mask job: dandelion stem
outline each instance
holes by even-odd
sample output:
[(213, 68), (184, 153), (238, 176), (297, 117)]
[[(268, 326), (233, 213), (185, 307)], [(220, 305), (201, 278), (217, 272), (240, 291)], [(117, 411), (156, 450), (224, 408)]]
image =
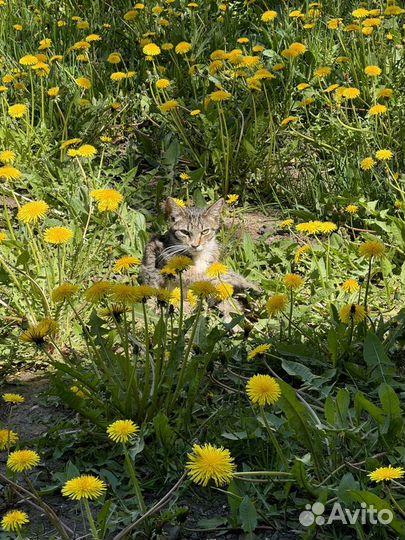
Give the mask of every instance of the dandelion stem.
[(261, 415), (262, 418), (270, 439), (272, 443), (281, 462), (286, 470), (288, 469), (288, 463), (286, 458), (284, 455), (283, 451), (278, 442), (269, 424), (263, 407), (261, 405), (260, 409)]
[(86, 497), (85, 499), (84, 497), (83, 501), (86, 514), (90, 527), (92, 534), (94, 540), (100, 540), (94, 519), (92, 515), (89, 503)]
[(133, 461), (130, 456), (127, 448), (125, 444), (123, 444), (124, 453), (125, 457), (125, 460), (134, 490), (138, 503), (139, 507), (143, 514), (147, 513), (147, 508), (144, 500), (139, 482), (137, 476)]

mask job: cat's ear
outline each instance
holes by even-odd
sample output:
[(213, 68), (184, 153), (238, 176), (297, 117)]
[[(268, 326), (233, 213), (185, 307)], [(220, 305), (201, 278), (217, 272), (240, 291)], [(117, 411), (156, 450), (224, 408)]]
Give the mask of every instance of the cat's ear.
[(175, 199), (168, 197), (165, 203), (165, 210), (166, 216), (167, 218), (171, 218), (174, 222), (181, 218), (185, 216), (185, 212), (183, 208), (177, 203)]
[(213, 219), (219, 224), (220, 218), (224, 203), (225, 202), (223, 198), (221, 198), (210, 206), (205, 210), (205, 215)]

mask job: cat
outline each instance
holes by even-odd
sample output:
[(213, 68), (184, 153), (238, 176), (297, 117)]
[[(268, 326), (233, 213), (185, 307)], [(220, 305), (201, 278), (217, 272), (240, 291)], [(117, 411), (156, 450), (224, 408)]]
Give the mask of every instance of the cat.
[[(175, 199), (169, 197), (165, 204), (165, 211), (169, 229), (164, 234), (153, 237), (146, 246), (142, 262), (140, 281), (154, 287), (166, 287), (167, 279), (161, 274), (161, 270), (171, 258), (177, 255), (189, 256), (193, 261), (193, 266), (182, 273), (182, 278), (185, 288), (195, 281), (207, 280), (206, 272), (210, 265), (220, 260), (220, 250), (216, 237), (221, 221), (221, 214), (225, 200), (221, 199), (205, 209), (194, 207), (183, 207), (178, 204)], [(224, 275), (220, 277), (221, 281), (232, 285), (236, 293), (248, 290), (259, 292), (261, 289), (236, 272), (230, 270)]]

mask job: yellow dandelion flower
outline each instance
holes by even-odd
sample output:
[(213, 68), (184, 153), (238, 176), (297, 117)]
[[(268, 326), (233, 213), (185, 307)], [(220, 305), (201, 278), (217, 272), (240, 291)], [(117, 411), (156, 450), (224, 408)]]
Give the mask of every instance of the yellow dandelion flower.
[(116, 52), (114, 52), (110, 54), (107, 59), (107, 62), (111, 64), (117, 64), (121, 62), (122, 60), (120, 53)]
[(161, 112), (166, 113), (167, 113), (174, 110), (178, 108), (179, 105), (177, 101), (175, 100), (168, 100), (160, 105), (159, 108)]
[(75, 80), (76, 84), (81, 88), (88, 90), (89, 89), (92, 87), (92, 83), (91, 82), (88, 78), (84, 77), (80, 77), (76, 79)]
[(22, 395), (13, 393), (6, 393), (2, 395), (2, 399), (7, 403), (18, 404), (25, 402), (25, 398)]
[(364, 18), (368, 16), (369, 16), (369, 10), (362, 8), (358, 8), (352, 12), (352, 16), (357, 19)]
[(90, 286), (87, 290), (85, 294), (86, 301), (90, 303), (97, 303), (105, 299), (110, 293), (112, 288), (112, 283), (105, 281), (99, 281)]
[(143, 48), (143, 52), (146, 56), (153, 57), (158, 56), (161, 52), (161, 50), (159, 46), (153, 43), (147, 43)]
[(58, 303), (71, 299), (76, 293), (79, 290), (79, 286), (68, 282), (65, 282), (53, 290), (51, 296), (53, 302)]
[(193, 482), (203, 486), (207, 486), (210, 480), (213, 480), (216, 486), (220, 486), (228, 483), (232, 480), (236, 467), (230, 452), (222, 447), (216, 447), (208, 443), (202, 446), (195, 444), (192, 449), (192, 453), (188, 454), (188, 461), (186, 467)]
[(341, 287), (344, 292), (348, 294), (351, 294), (357, 292), (360, 288), (360, 286), (357, 280), (352, 278), (349, 278), (343, 283)]
[(304, 283), (304, 279), (300, 276), (296, 274), (291, 273), (284, 276), (283, 280), (284, 284), (288, 289), (292, 290), (296, 290), (302, 287)]
[(239, 195), (233, 194), (229, 194), (227, 197), (226, 203), (229, 205), (236, 205), (239, 200)]
[(6, 233), (2, 231), (0, 231), (0, 243), (6, 240), (8, 239), (6, 238), (8, 238)]
[(371, 257), (379, 258), (383, 256), (385, 252), (385, 247), (383, 243), (379, 240), (368, 240), (363, 243), (359, 248), (359, 255), (368, 258), (373, 258)]
[(324, 234), (328, 235), (337, 230), (337, 225), (332, 222), (322, 222), (319, 227), (319, 231), (323, 234)]
[(76, 145), (81, 143), (82, 141), (82, 139), (78, 138), (71, 138), (73, 139), (69, 139), (62, 142), (60, 146), (60, 149), (65, 149), (73, 145)]
[(184, 41), (179, 43), (178, 43), (175, 48), (175, 52), (178, 54), (182, 55), (186, 54), (192, 50), (192, 45), (189, 43)]
[(377, 97), (378, 99), (383, 98), (389, 99), (393, 97), (394, 91), (390, 88), (381, 88), (377, 93)]
[(16, 472), (22, 472), (27, 471), (38, 465), (40, 461), (40, 457), (35, 451), (26, 449), (24, 450), (18, 450), (11, 453), (8, 458), (7, 462), (7, 466), (11, 471)]
[(320, 67), (315, 70), (314, 75), (319, 78), (324, 78), (330, 75), (332, 71), (333, 70), (329, 67)]
[(212, 92), (209, 96), (210, 100), (211, 100), (215, 102), (221, 102), (230, 100), (232, 98), (232, 94), (231, 93), (224, 90), (219, 90)]
[(368, 65), (364, 70), (365, 74), (372, 77), (376, 77), (380, 75), (381, 75), (382, 71), (381, 68), (375, 65)]
[(285, 228), (289, 228), (294, 224), (294, 220), (292, 219), (286, 219), (282, 221), (281, 221), (279, 225), (279, 227), (283, 229)]
[(2, 429), (1, 431), (0, 429), (0, 450), (2, 451), (7, 449), (11, 446), (15, 444), (19, 438), (18, 434), (11, 430), (6, 429)]
[(380, 161), (386, 161), (392, 159), (393, 155), (392, 151), (388, 149), (380, 149), (382, 150), (378, 150), (375, 155), (376, 159)]
[(28, 110), (28, 107), (22, 103), (16, 103), (15, 105), (11, 105), (8, 109), (8, 114), (13, 118), (21, 118), (25, 115)]
[(298, 117), (292, 116), (288, 116), (281, 121), (280, 125), (281, 127), (285, 127), (289, 125), (291, 123), (296, 123), (299, 119)]
[(315, 235), (320, 233), (321, 232), (321, 228), (322, 222), (318, 221), (308, 221), (310, 222), (306, 222), (296, 225), (296, 228), (297, 232), (303, 233), (307, 235)]
[(158, 89), (161, 90), (165, 89), (169, 87), (171, 83), (170, 80), (166, 79), (160, 79), (155, 82), (157, 90)]
[(307, 47), (303, 44), (299, 42), (295, 42), (290, 45), (290, 47), (281, 53), (283, 57), (284, 56), (288, 58), (294, 58), (303, 54), (307, 51)]
[(399, 6), (395, 5), (389, 5), (384, 11), (384, 15), (388, 16), (392, 16), (401, 15), (405, 13), (405, 10)]
[(16, 532), (18, 533), (23, 526), (29, 523), (28, 515), (24, 512), (19, 510), (12, 510), (3, 516), (1, 523), (3, 530), (10, 532)]
[(122, 443), (126, 443), (135, 435), (139, 432), (139, 426), (131, 420), (117, 420), (108, 426), (107, 431), (108, 437), (115, 442)]
[(348, 88), (343, 88), (341, 93), (343, 98), (350, 100), (355, 99), (360, 96), (360, 90), (354, 87), (346, 87)]
[(83, 475), (67, 481), (62, 488), (62, 495), (63, 495), (73, 500), (90, 499), (96, 499), (103, 495), (107, 487), (104, 481), (92, 475)]
[(362, 322), (365, 318), (367, 313), (363, 305), (355, 304), (346, 304), (341, 308), (339, 316), (342, 323), (349, 324), (352, 320), (354, 324), (358, 324)]
[(404, 469), (401, 467), (393, 467), (390, 465), (386, 467), (381, 467), (376, 469), (372, 472), (368, 474), (369, 478), (376, 483), (384, 481), (389, 481), (396, 480), (400, 479), (404, 477), (405, 473)]
[(118, 304), (129, 305), (141, 302), (141, 299), (138, 291), (138, 287), (122, 283), (115, 283), (110, 286), (110, 293), (114, 302)]
[(90, 196), (97, 201), (98, 205), (98, 211), (103, 212), (116, 211), (124, 199), (121, 193), (113, 189), (98, 189), (90, 192)]
[(274, 21), (277, 18), (278, 14), (276, 11), (270, 10), (268, 10), (264, 12), (261, 17), (261, 20), (266, 23)]
[(373, 17), (371, 18), (365, 19), (362, 23), (364, 27), (372, 28), (380, 26), (382, 22), (381, 18), (377, 17)]
[(22, 177), (22, 173), (16, 168), (10, 165), (5, 165), (1, 167), (0, 168), (0, 178), (2, 178), (8, 181), (18, 180)]
[(49, 88), (47, 92), (48, 96), (54, 98), (58, 96), (60, 92), (60, 90), (59, 86), (57, 86)]
[(26, 55), (21, 58), (20, 57), (19, 63), (24, 66), (32, 66), (38, 63), (38, 59), (36, 56), (32, 55)]
[(170, 297), (170, 304), (174, 306), (174, 307), (178, 307), (180, 305), (181, 295), (181, 291), (179, 287), (175, 287), (171, 292)]
[(304, 254), (310, 251), (311, 251), (311, 246), (307, 244), (305, 244), (297, 249), (294, 256), (294, 262), (297, 264), (299, 264)]
[(5, 164), (11, 164), (15, 161), (16, 155), (14, 151), (8, 150), (4, 150), (0, 152), (0, 162), (4, 163)]
[(88, 144), (84, 144), (78, 148), (76, 152), (77, 156), (87, 158), (94, 157), (97, 153), (97, 149), (92, 145)]
[(225, 265), (219, 262), (218, 262), (211, 264), (208, 268), (205, 275), (209, 278), (217, 278), (223, 275), (225, 275), (229, 272), (229, 268)]
[(262, 407), (268, 404), (273, 405), (278, 401), (281, 396), (281, 389), (279, 384), (276, 379), (268, 375), (263, 375), (259, 374), (250, 378), (246, 386), (246, 391), (250, 400), (254, 405), (258, 405)]
[(327, 87), (327, 88), (322, 91), (325, 93), (331, 93), (338, 89), (339, 87), (339, 85), (337, 84), (333, 84)]
[(128, 270), (133, 267), (141, 265), (141, 260), (138, 258), (131, 256), (126, 256), (122, 257), (116, 261), (114, 267), (114, 271), (118, 272), (122, 272), (124, 270)]
[(163, 43), (162, 46), (162, 50), (167, 51), (169, 51), (173, 49), (174, 47), (175, 46), (171, 43)]
[(266, 307), (269, 316), (271, 316), (280, 312), (284, 310), (286, 307), (288, 303), (288, 297), (284, 294), (275, 294), (267, 300)]
[(263, 355), (270, 350), (271, 346), (270, 344), (263, 344), (256, 347), (251, 351), (248, 353), (247, 357), (248, 361), (253, 359), (257, 356), (261, 356)]
[(118, 82), (123, 80), (127, 78), (127, 74), (123, 72), (115, 72), (111, 74), (110, 79), (113, 81)]
[(376, 116), (384, 114), (388, 111), (388, 109), (385, 105), (379, 104), (378, 104), (371, 107), (368, 112), (369, 116)]
[(33, 223), (37, 223), (39, 219), (43, 219), (47, 213), (49, 208), (48, 204), (43, 201), (33, 201), (22, 206), (19, 210), (17, 216), (19, 220), (23, 222), (28, 224)]
[(58, 323), (52, 319), (45, 319), (34, 325), (30, 327), (20, 336), (20, 340), (26, 343), (30, 343), (35, 344), (39, 349), (45, 342), (44, 337), (56, 334), (58, 330)]
[(330, 19), (332, 20), (328, 21), (327, 26), (329, 29), (334, 30), (338, 29), (341, 25), (342, 27), (342, 19), (340, 18), (336, 18), (334, 19)]
[(208, 281), (197, 281), (192, 283), (189, 288), (195, 296), (201, 299), (208, 299), (217, 295), (217, 290), (216, 286), (212, 283)]
[(193, 262), (191, 258), (186, 256), (175, 256), (170, 259), (162, 270), (162, 274), (170, 275), (174, 275), (177, 273), (185, 271), (193, 265)]
[(68, 228), (64, 227), (52, 227), (45, 230), (44, 237), (44, 241), (51, 244), (58, 245), (65, 244), (73, 238), (74, 234), (72, 230)]
[(169, 289), (159, 288), (161, 289), (156, 289), (155, 295), (158, 302), (159, 303), (165, 304), (170, 303), (171, 297), (172, 299), (172, 291), (168, 290)]
[(371, 157), (366, 157), (368, 158), (364, 158), (360, 163), (360, 168), (365, 171), (371, 170), (375, 165), (376, 164), (375, 160)]
[(88, 42), (102, 41), (102, 37), (100, 35), (96, 34), (90, 34), (84, 39)]
[(359, 209), (360, 208), (356, 205), (352, 204), (345, 206), (345, 211), (349, 213), (349, 214), (353, 214), (353, 215), (358, 213)]
[(222, 284), (222, 282), (216, 285), (216, 297), (220, 300), (225, 300), (231, 298), (234, 292), (234, 289), (232, 285), (228, 283), (223, 282)]

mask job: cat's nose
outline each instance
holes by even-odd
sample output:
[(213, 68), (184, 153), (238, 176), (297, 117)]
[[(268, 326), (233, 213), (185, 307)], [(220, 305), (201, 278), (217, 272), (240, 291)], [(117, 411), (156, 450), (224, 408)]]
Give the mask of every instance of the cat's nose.
[(198, 248), (200, 244), (199, 243), (193, 244), (195, 243), (191, 243), (191, 247), (194, 249), (197, 249)]

